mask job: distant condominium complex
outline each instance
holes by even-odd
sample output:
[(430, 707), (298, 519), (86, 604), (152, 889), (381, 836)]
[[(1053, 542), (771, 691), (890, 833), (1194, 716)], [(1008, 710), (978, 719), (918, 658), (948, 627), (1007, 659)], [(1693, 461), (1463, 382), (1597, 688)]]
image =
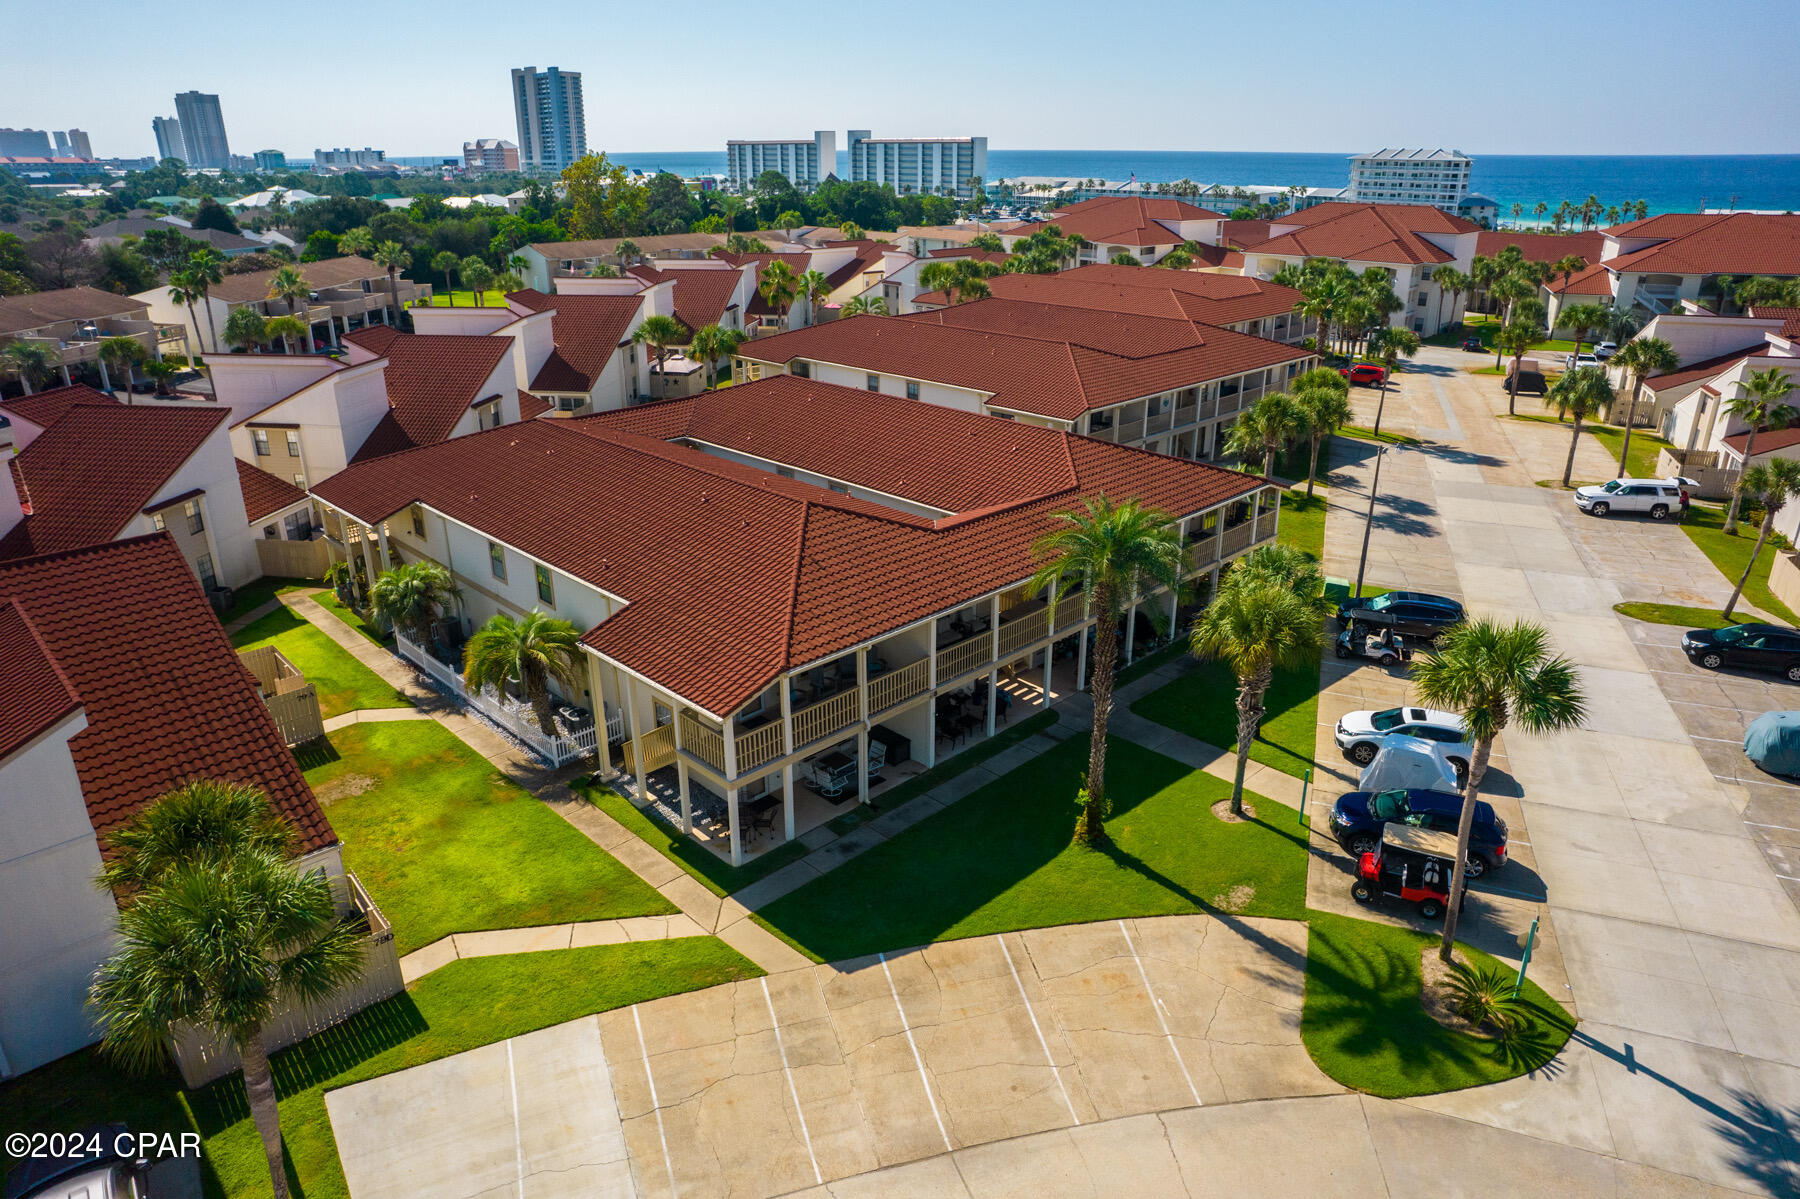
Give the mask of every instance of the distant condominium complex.
[(259, 171), (272, 171), (285, 170), (288, 164), (285, 153), (279, 150), (270, 149), (255, 152), (253, 156), (254, 167)]
[(851, 130), (848, 134), (849, 177), (851, 181), (868, 181), (891, 186), (899, 194), (927, 194), (969, 196), (974, 192), (974, 180), (986, 178), (987, 139), (983, 137), (938, 138), (873, 138), (868, 130)]
[(313, 156), (315, 170), (334, 168), (361, 168), (382, 166), (385, 162), (385, 151), (366, 147), (360, 150), (347, 148), (315, 149)]
[(55, 145), (55, 157), (71, 157), (88, 159), (93, 157), (90, 140), (86, 133), (78, 129), (71, 129), (67, 131), (53, 131)]
[(520, 148), (512, 142), (502, 139), (482, 138), (463, 143), (463, 162), (466, 169), (476, 170), (517, 172), (521, 167)]
[(762, 173), (772, 170), (779, 172), (801, 189), (815, 188), (836, 170), (836, 133), (832, 130), (816, 131), (811, 139), (772, 140), (732, 140), (727, 143), (728, 173), (731, 186), (740, 191), (747, 190)]
[(551, 67), (541, 72), (533, 66), (512, 69), (511, 76), (518, 135), (519, 158), (523, 169), (561, 170), (587, 154), (587, 146), (581, 73)]
[(1454, 214), (1469, 192), (1472, 159), (1458, 151), (1440, 149), (1429, 150), (1386, 149), (1351, 157), (1350, 185), (1343, 198), (1348, 202), (1429, 205)]
[(174, 117), (156, 117), (151, 121), (156, 140), (158, 160), (174, 159), (186, 162), (187, 156), (180, 121)]
[(189, 91), (175, 95), (176, 113), (183, 154), (163, 154), (164, 157), (179, 157), (191, 168), (225, 168), (230, 166), (231, 155), (217, 95)]

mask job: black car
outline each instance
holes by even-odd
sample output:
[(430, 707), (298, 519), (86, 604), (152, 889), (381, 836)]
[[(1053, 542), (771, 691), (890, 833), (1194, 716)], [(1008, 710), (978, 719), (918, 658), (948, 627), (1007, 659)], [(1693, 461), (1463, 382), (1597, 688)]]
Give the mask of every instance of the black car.
[(1800, 632), (1779, 626), (1759, 623), (1747, 623), (1716, 630), (1689, 630), (1683, 634), (1681, 644), (1683, 650), (1691, 661), (1707, 669), (1718, 669), (1731, 666), (1783, 674), (1791, 681), (1800, 682)]
[(1405, 591), (1395, 591), (1363, 599), (1347, 598), (1340, 601), (1336, 615), (1339, 622), (1346, 625), (1353, 618), (1392, 627), (1396, 633), (1428, 643), (1446, 630), (1464, 619), (1464, 608), (1458, 601), (1437, 595)]
[[(1329, 819), (1329, 830), (1336, 841), (1355, 858), (1372, 851), (1381, 842), (1383, 826), (1393, 820), (1429, 830), (1456, 834), (1463, 800), (1459, 795), (1427, 790), (1393, 790), (1372, 793), (1361, 791), (1346, 793), (1336, 801)], [(1506, 865), (1508, 827), (1487, 802), (1477, 801), (1472, 827), (1470, 859), (1467, 874), (1474, 878)]]
[(1461, 345), (1461, 349), (1466, 352), (1487, 352), (1488, 348), (1479, 336), (1469, 336), (1464, 339)]

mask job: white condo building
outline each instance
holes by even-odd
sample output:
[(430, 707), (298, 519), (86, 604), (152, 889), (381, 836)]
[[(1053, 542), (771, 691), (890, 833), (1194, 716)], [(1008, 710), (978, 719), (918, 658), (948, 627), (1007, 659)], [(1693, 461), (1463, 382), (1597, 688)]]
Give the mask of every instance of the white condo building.
[(581, 72), (566, 72), (554, 66), (540, 72), (534, 66), (511, 70), (521, 167), (525, 169), (561, 170), (587, 154)]
[(1470, 189), (1472, 159), (1459, 151), (1440, 149), (1383, 149), (1376, 152), (1352, 157), (1349, 186), (1343, 198), (1346, 202), (1384, 204), (1422, 204), (1455, 214)]
[(770, 170), (779, 171), (801, 190), (809, 190), (816, 187), (836, 171), (836, 133), (832, 130), (816, 131), (811, 139), (768, 140), (732, 140), (727, 143), (728, 175), (731, 186), (738, 191), (747, 191), (759, 175)]
[(849, 180), (891, 185), (898, 194), (953, 194), (964, 197), (973, 195), (972, 179), (987, 179), (987, 137), (933, 138), (873, 138), (869, 130), (851, 130), (848, 134)]

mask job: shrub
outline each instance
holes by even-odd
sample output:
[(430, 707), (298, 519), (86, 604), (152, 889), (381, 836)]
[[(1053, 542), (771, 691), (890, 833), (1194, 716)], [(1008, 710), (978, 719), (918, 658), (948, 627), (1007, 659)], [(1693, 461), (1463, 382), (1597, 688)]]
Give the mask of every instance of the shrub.
[(1462, 1018), (1478, 1026), (1490, 1026), (1504, 1039), (1523, 1024), (1519, 1001), (1514, 996), (1514, 977), (1505, 967), (1496, 965), (1478, 967), (1455, 961), (1450, 966), (1446, 986), (1453, 1007)]

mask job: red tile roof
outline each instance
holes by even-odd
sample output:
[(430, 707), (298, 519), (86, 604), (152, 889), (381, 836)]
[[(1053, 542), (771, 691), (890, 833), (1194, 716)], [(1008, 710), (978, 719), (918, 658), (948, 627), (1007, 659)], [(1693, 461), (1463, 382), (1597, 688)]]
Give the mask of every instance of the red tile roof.
[(13, 419), (20, 419), (46, 429), (62, 417), (76, 403), (117, 404), (115, 399), (84, 384), (76, 384), (0, 401), (0, 414)]
[(388, 358), (384, 373), (389, 409), (354, 455), (352, 462), (444, 441), (473, 403), (489, 396), (482, 389), (513, 344), (509, 337), (460, 335), (410, 335), (384, 328), (350, 333), (344, 338)]
[(1752, 316), (1760, 319), (1779, 320), (1784, 322), (1778, 333), (1782, 338), (1793, 339), (1800, 338), (1800, 308), (1754, 305), (1750, 311)]
[[(758, 693), (781, 671), (815, 661), (1023, 578), (1033, 570), (1032, 547), (1061, 511), (1094, 494), (1133, 496), (1180, 516), (1200, 511), (1264, 486), (1252, 476), (1049, 430), (787, 377), (575, 421), (534, 421), (349, 468), (316, 486), (314, 494), (364, 520), (378, 520), (418, 501), (627, 601), (625, 608), (587, 631), (583, 642), (715, 714), (723, 714)], [(694, 431), (805, 459), (836, 477), (852, 475), (934, 500), (990, 504), (936, 520), (847, 496), (664, 440)], [(952, 470), (971, 476), (955, 482), (935, 477)], [(568, 502), (546, 506), (550, 493)]]
[(1691, 275), (1729, 274), (1739, 276), (1759, 274), (1781, 276), (1800, 275), (1800, 215), (1741, 213), (1708, 215), (1670, 214), (1606, 231), (1627, 240), (1659, 236), (1668, 240), (1606, 261), (1615, 272), (1660, 273)]
[[(309, 852), (337, 843), (336, 837), (175, 543), (165, 533), (0, 564), (0, 600), (9, 600), (23, 612), (84, 706), (88, 727), (69, 742), (93, 828), (104, 835), (176, 785), (201, 777), (257, 785), (298, 829), (302, 847)], [(0, 711), (13, 708), (15, 690), (0, 686)]]
[(188, 406), (127, 406), (110, 403), (76, 403), (12, 462), (31, 514), (0, 541), (0, 560), (59, 551), (113, 540), (229, 416), (228, 408)]
[(629, 273), (643, 279), (649, 283), (672, 282), (673, 316), (691, 333), (707, 325), (721, 322), (730, 305), (731, 298), (742, 278), (741, 271), (708, 267), (682, 267), (675, 264), (661, 270), (640, 264), (629, 269)]
[(552, 406), (550, 402), (529, 392), (520, 390), (518, 396), (522, 420), (531, 420), (550, 410)]
[(1095, 244), (1150, 246), (1175, 245), (1187, 240), (1163, 223), (1202, 220), (1224, 220), (1222, 214), (1174, 199), (1133, 197), (1100, 197), (1065, 206), (1052, 212), (1047, 220), (1006, 230), (1006, 237), (1028, 236), (1051, 225), (1057, 226), (1064, 236), (1078, 235)]
[(1237, 247), (1249, 247), (1268, 240), (1271, 221), (1256, 219), (1228, 219), (1223, 223), (1222, 234), (1224, 244)]
[(885, 254), (896, 249), (894, 245), (863, 239), (854, 241), (837, 240), (824, 242), (825, 248), (832, 249), (850, 248), (854, 250), (854, 256), (846, 263), (828, 274), (827, 279), (834, 291), (869, 271), (879, 267)]
[(1274, 220), (1271, 227), (1283, 229), (1299, 226), (1248, 248), (1258, 253), (1404, 264), (1435, 264), (1453, 261), (1454, 256), (1420, 236), (1424, 233), (1449, 234), (1479, 231), (1478, 225), (1428, 206), (1326, 202)]
[(530, 384), (533, 391), (588, 393), (623, 340), (642, 303), (642, 296), (578, 295), (552, 295), (529, 289), (507, 294), (507, 299), (536, 313), (553, 309), (552, 330), (555, 349)]
[[(993, 297), (1222, 325), (1290, 312), (1301, 297), (1298, 291), (1248, 276), (1098, 264), (1046, 275), (1002, 274), (986, 280)], [(943, 303), (942, 292), (922, 295), (914, 302)]]
[(1529, 262), (1551, 263), (1571, 254), (1581, 257), (1590, 265), (1599, 261), (1604, 237), (1598, 231), (1566, 234), (1535, 233), (1501, 230), (1483, 230), (1477, 234), (1475, 253), (1492, 258), (1509, 246), (1516, 246)]
[(1603, 262), (1588, 267), (1571, 275), (1566, 284), (1560, 274), (1554, 277), (1545, 285), (1553, 295), (1602, 296), (1610, 298), (1613, 294), (1613, 277)]
[[(1737, 350), (1682, 366), (1675, 371), (1648, 377), (1643, 383), (1654, 392), (1702, 380), (1708, 380), (1747, 359), (1763, 356), (1758, 352), (1767, 348), (1767, 342), (1760, 340)], [(1785, 363), (1793, 359), (1783, 359)]]
[(80, 708), (80, 700), (73, 685), (36, 632), (22, 609), (10, 599), (0, 599), (0, 696), (6, 697), (0, 704), (0, 763), (41, 733)]
[(240, 459), (235, 459), (240, 487), (249, 524), (254, 525), (273, 515), (308, 501), (306, 493), (288, 481)]
[[(747, 262), (756, 262), (756, 280), (759, 288), (764, 271), (771, 262), (779, 260), (787, 264), (797, 280), (809, 270), (812, 258), (810, 253), (772, 252), (746, 255), (720, 252), (714, 256), (740, 266)], [(763, 297), (760, 291), (753, 289), (747, 308), (747, 315), (776, 315), (776, 311)]]
[[(1790, 428), (1772, 431), (1766, 429), (1758, 432), (1756, 440), (1756, 451), (1759, 457), (1765, 453), (1774, 453), (1800, 444), (1800, 429)], [(1723, 443), (1730, 448), (1741, 458), (1748, 444), (1749, 438), (1748, 431), (1723, 438)]]

